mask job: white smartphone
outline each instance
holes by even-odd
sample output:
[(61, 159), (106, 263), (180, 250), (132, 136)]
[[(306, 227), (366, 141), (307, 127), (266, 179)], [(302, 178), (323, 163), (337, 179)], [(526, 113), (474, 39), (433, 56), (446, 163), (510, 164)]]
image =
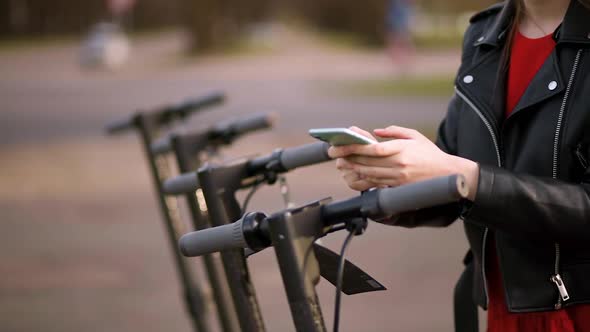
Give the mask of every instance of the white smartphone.
[(326, 142), (333, 146), (340, 146), (354, 144), (360, 144), (365, 145), (377, 143), (377, 142), (346, 128), (321, 128), (317, 129), (310, 129), (309, 132), (310, 135), (315, 138)]

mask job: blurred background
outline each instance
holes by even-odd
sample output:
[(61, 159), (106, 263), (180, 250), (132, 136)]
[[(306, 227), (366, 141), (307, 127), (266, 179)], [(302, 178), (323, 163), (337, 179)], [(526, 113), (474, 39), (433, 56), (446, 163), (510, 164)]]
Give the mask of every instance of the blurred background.
[[(453, 76), (459, 64), (461, 36), (472, 13), (489, 5), (490, 1), (376, 0), (85, 0), (0, 0), (0, 331), (190, 331), (190, 327), (138, 136), (105, 137), (104, 124), (136, 110), (148, 109), (214, 90), (225, 91), (230, 99), (225, 106), (193, 117), (185, 127), (202, 128), (226, 117), (273, 110), (280, 116), (274, 130), (244, 138), (224, 152), (227, 157), (267, 153), (276, 148), (313, 142), (306, 132), (310, 128), (357, 125), (368, 130), (393, 124), (417, 128), (432, 138), (453, 90)], [(446, 229), (405, 230), (371, 223), (366, 235), (354, 239), (348, 253), (351, 260), (385, 285), (388, 291), (343, 297), (341, 331), (448, 331), (452, 329), (452, 294), (467, 246), (460, 223)], [(268, 250), (248, 259), (268, 331), (290, 331), (294, 330), (273, 251)], [(356, 194), (345, 187), (332, 163), (300, 170), (288, 175), (294, 200), (300, 203), (324, 197), (345, 198)], [(283, 207), (277, 187), (262, 188), (251, 203), (251, 209), (270, 213)], [(327, 326), (332, 327), (334, 288), (324, 280), (318, 288)], [(324, 241), (330, 248), (339, 249), (344, 234), (332, 235)]]

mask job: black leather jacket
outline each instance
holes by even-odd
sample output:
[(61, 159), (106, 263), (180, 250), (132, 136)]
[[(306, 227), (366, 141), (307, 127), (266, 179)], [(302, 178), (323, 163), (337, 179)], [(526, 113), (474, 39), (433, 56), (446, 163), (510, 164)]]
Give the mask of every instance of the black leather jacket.
[(473, 299), (482, 307), (487, 308), (487, 294), (485, 278), (486, 241), (494, 234), (508, 308), (513, 312), (523, 312), (552, 310), (579, 303), (590, 303), (590, 24), (590, 10), (573, 0), (562, 24), (554, 33), (557, 46), (535, 77), (510, 116), (504, 120), (506, 75), (500, 70), (503, 49), (514, 10), (510, 5), (498, 4), (474, 16), (465, 35), (461, 67), (457, 74), (455, 93), (446, 116), (439, 129), (438, 144), (444, 151), (478, 162), (480, 166), (479, 184), (475, 200), (472, 204), (456, 204), (417, 211), (391, 220), (391, 224), (408, 227), (425, 226), (446, 226), (458, 219), (463, 219), (473, 258), (469, 264), (475, 264)]

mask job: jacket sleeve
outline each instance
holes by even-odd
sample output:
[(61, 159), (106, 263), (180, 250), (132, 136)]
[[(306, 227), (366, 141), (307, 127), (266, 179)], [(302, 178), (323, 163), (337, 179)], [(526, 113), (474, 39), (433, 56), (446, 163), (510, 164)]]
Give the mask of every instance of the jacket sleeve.
[(510, 233), (522, 234), (535, 239), (567, 243), (573, 246), (577, 244), (587, 244), (590, 237), (590, 170), (587, 170), (584, 178), (580, 184), (569, 183), (553, 179), (517, 174), (497, 167), (480, 165), (480, 173), (477, 193), (473, 204), (462, 214), (462, 218), (495, 229)]

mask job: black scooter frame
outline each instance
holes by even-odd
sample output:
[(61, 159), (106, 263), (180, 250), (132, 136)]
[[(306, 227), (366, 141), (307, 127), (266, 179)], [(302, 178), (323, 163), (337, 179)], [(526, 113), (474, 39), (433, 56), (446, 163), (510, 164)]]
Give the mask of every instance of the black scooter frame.
[[(208, 212), (212, 226), (219, 226), (231, 223), (242, 216), (242, 211), (236, 196), (237, 191), (250, 185), (242, 182), (248, 177), (248, 161), (244, 161), (228, 166), (215, 166), (207, 165), (198, 170), (198, 176), (202, 191), (206, 201)], [(265, 328), (255, 291), (247, 266), (245, 254), (243, 249), (223, 251), (221, 255), (234, 304), (240, 321), (241, 332), (264, 332)]]
[[(230, 290), (220, 258), (218, 254), (203, 255), (203, 261), (212, 292), (219, 320), (223, 331), (228, 332), (239, 331), (240, 329), (237, 314), (231, 297)], [(202, 136), (197, 136), (172, 135), (170, 138), (172, 150), (176, 158), (180, 173), (186, 173), (198, 169), (201, 165), (201, 153), (210, 148), (208, 136), (205, 132)], [(211, 227), (206, 210), (201, 209), (200, 204), (204, 204), (204, 202), (199, 202), (199, 195), (195, 192), (185, 194), (186, 201), (193, 225), (196, 230), (200, 230)]]
[(182, 221), (180, 218), (179, 211), (168, 203), (172, 198), (167, 198), (163, 191), (162, 182), (171, 176), (167, 157), (156, 155), (152, 153), (151, 146), (152, 142), (159, 137), (162, 129), (157, 117), (153, 114), (147, 113), (138, 113), (134, 120), (134, 124), (140, 135), (142, 145), (156, 192), (158, 202), (163, 219), (166, 234), (173, 256), (176, 268), (181, 281), (184, 295), (184, 301), (195, 331), (206, 332), (210, 331), (210, 326), (209, 317), (207, 311), (208, 306), (205, 299), (202, 289), (196, 280), (188, 265), (188, 261), (181, 255), (177, 247), (177, 239), (184, 233)]

